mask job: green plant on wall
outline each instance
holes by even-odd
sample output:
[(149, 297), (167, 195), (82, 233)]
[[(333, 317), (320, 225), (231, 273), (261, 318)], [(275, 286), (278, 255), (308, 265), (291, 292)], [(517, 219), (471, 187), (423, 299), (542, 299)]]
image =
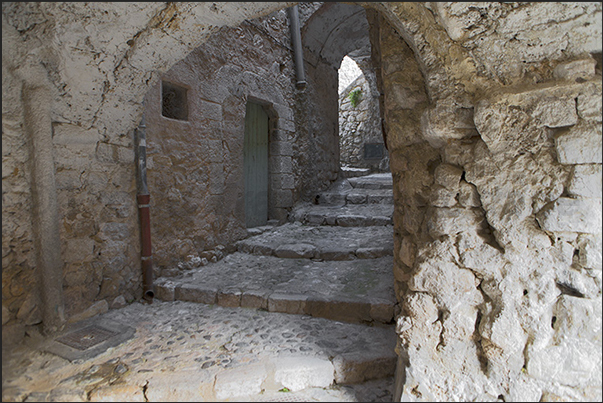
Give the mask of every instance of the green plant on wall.
[(353, 107), (355, 107), (361, 102), (362, 94), (362, 90), (358, 88), (350, 92), (348, 96)]

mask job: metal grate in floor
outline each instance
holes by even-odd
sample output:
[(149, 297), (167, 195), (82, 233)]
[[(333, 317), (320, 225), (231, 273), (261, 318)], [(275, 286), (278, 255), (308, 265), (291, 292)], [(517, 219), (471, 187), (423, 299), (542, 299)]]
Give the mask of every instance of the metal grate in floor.
[(62, 336), (56, 339), (56, 341), (81, 351), (86, 350), (104, 341), (105, 341), (118, 334), (118, 333), (104, 328), (97, 325), (92, 325)]

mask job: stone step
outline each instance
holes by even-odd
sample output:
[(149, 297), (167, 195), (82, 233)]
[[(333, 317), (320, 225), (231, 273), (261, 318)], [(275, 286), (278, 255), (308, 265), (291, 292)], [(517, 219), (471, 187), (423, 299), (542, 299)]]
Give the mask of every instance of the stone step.
[(394, 208), (393, 204), (348, 204), (343, 206), (316, 205), (308, 203), (306, 204), (298, 204), (292, 211), (289, 216), (290, 221), (296, 221), (310, 225), (329, 225), (346, 227), (357, 226), (372, 226), (393, 225), (393, 212)]
[(360, 177), (355, 177), (347, 179), (353, 188), (360, 189), (360, 188), (367, 189), (393, 189), (393, 181), (391, 173), (382, 173), (380, 174), (373, 174)]
[[(27, 351), (3, 351), (3, 401), (290, 401), (296, 396), (315, 396), (310, 401), (353, 401), (347, 393), (381, 379), (391, 382), (396, 363), (396, 336), (393, 326), (376, 327), (338, 322), (309, 316), (267, 312), (253, 309), (231, 308), (177, 301), (167, 303), (157, 300), (150, 304), (134, 303), (122, 308), (112, 310), (91, 319), (117, 323), (132, 328), (134, 336), (128, 341), (112, 347), (95, 356), (70, 362), (62, 357), (48, 353), (40, 346), (26, 345)], [(383, 395), (383, 386), (377, 386)]]
[(295, 223), (288, 223), (240, 241), (235, 244), (238, 251), (258, 255), (274, 256), (284, 258), (296, 258), (330, 260), (341, 260), (368, 259), (393, 255), (393, 225), (362, 227), (316, 226), (303, 226), (300, 222)]
[(370, 169), (368, 168), (361, 168), (345, 167), (341, 167), (340, 171), (343, 178), (349, 178), (365, 176), (370, 174)]
[(322, 205), (343, 206), (351, 204), (388, 204), (393, 205), (393, 189), (377, 189), (351, 188), (350, 190), (344, 191), (334, 191), (330, 190), (319, 193), (315, 199), (316, 203)]
[(236, 252), (217, 262), (187, 272), (182, 276), (158, 279), (155, 283), (156, 298), (166, 301), (178, 300), (230, 307), (256, 308), (274, 312), (307, 315), (352, 323), (377, 324), (390, 324), (393, 320), (396, 301), (393, 286), (393, 257), (389, 256), (372, 259), (361, 259), (342, 261), (315, 261), (307, 259), (288, 259), (271, 256), (259, 256)]

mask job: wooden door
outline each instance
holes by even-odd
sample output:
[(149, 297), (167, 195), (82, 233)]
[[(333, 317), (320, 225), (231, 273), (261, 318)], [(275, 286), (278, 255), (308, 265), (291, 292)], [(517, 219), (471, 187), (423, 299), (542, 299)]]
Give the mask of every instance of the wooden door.
[(244, 144), (244, 164), (245, 186), (245, 205), (246, 227), (252, 227), (266, 225), (268, 217), (268, 116), (261, 105), (248, 101), (246, 109)]

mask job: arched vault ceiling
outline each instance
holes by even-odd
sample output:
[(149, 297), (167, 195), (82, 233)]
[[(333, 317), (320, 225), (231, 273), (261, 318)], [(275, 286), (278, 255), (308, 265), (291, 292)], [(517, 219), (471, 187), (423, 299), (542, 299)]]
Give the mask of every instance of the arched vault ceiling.
[(303, 44), (307, 51), (338, 68), (344, 56), (353, 51), (363, 49), (370, 55), (369, 27), (364, 8), (356, 5), (337, 3), (327, 3), (314, 13), (303, 28), (302, 33)]

